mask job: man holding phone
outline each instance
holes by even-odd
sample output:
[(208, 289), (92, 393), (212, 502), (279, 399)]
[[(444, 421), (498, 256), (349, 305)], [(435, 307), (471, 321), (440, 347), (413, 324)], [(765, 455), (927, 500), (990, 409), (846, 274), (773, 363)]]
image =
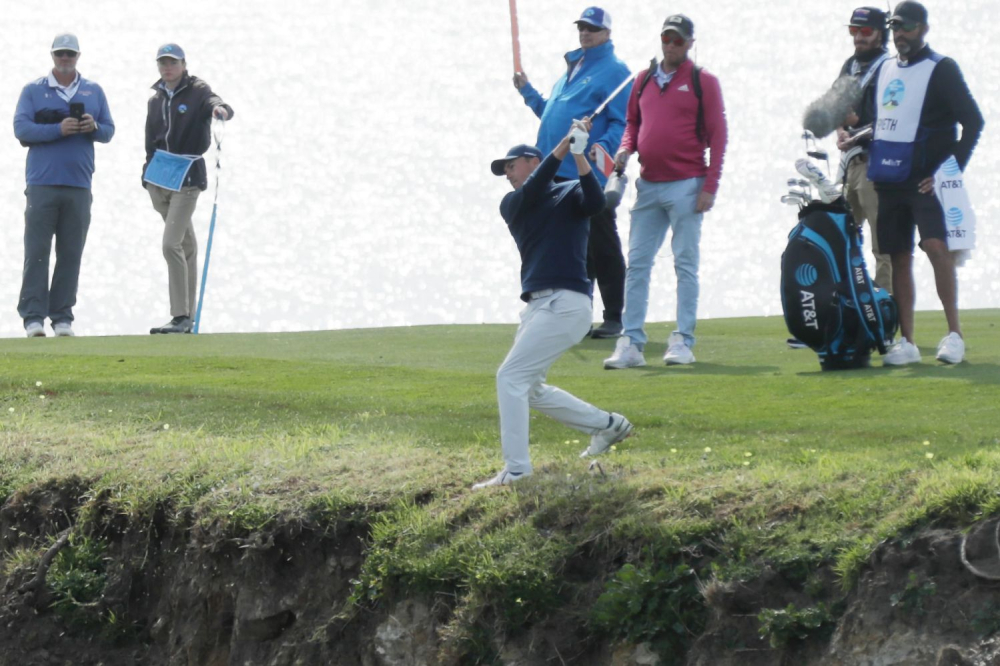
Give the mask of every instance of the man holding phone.
[[(76, 35), (62, 33), (53, 40), (51, 55), (54, 66), (49, 74), (23, 87), (14, 117), (14, 135), (28, 150), (26, 165), (25, 257), (18, 311), (23, 320), (27, 337), (45, 337), (44, 320), (49, 317), (56, 337), (74, 336), (73, 323), (81, 259), (89, 227), (92, 198), (91, 185), (95, 164), (94, 141), (108, 143), (114, 135), (114, 125), (103, 90), (98, 84), (81, 77), (76, 68), (81, 51)], [(48, 266), (54, 237), (56, 261), (50, 287)]]

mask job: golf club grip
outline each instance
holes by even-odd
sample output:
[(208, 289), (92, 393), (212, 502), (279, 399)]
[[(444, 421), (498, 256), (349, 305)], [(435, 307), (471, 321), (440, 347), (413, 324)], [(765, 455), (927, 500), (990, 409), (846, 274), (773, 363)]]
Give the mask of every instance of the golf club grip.
[(509, 0), (510, 17), (513, 58), (513, 65), (515, 74), (522, 72), (519, 38), (519, 30), (517, 12), (516, 0)]

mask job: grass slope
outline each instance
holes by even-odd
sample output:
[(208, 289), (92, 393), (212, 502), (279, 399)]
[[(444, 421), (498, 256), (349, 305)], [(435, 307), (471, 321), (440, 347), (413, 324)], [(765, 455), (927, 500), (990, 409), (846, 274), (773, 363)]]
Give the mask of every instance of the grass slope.
[[(587, 437), (533, 414), (531, 443), (537, 474), (512, 491), (468, 492), (469, 486), (500, 468), (494, 373), (512, 342), (513, 326), (488, 325), (304, 333), (19, 340), (0, 340), (0, 498), (51, 479), (82, 478), (120, 512), (137, 518), (159, 505), (239, 530), (262, 529), (280, 517), (321, 525), (348, 515), (365, 516), (372, 526), (368, 560), (355, 592), (358, 603), (376, 602), (388, 594), (450, 590), (458, 600), (453, 622), (456, 640), (471, 644), (484, 607), (511, 628), (542, 616), (577, 593), (573, 578), (588, 561), (644, 567), (687, 566), (723, 579), (753, 575), (765, 562), (805, 581), (816, 567), (831, 564), (850, 586), (877, 541), (934, 522), (964, 525), (1000, 509), (1000, 329), (996, 310), (963, 312), (968, 361), (955, 367), (936, 364), (932, 346), (944, 326), (941, 313), (918, 313), (917, 330), (925, 363), (905, 368), (822, 373), (811, 350), (788, 350), (781, 318), (700, 321), (696, 366), (667, 368), (657, 363), (663, 345), (649, 344), (646, 369), (607, 372), (600, 366), (614, 342), (586, 340), (565, 355), (548, 374), (552, 383), (633, 420), (639, 433), (608, 455), (594, 471), (576, 457)], [(605, 604), (607, 617), (588, 618), (613, 635), (631, 639), (662, 639), (671, 617), (645, 625)], [(632, 574), (607, 589), (644, 584)], [(651, 325), (651, 338), (665, 339), (667, 326)], [(606, 579), (607, 569), (584, 575)]]

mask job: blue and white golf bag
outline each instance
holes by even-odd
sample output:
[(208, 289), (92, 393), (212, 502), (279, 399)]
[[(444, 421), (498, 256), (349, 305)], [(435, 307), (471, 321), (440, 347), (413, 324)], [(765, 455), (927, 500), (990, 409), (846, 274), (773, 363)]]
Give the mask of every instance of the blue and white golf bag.
[(786, 324), (790, 333), (817, 353), (823, 370), (868, 367), (873, 349), (884, 355), (898, 328), (898, 313), (896, 303), (890, 294), (872, 281), (866, 268), (859, 229), (842, 198), (832, 203), (813, 202), (799, 212), (799, 222), (793, 229), (782, 257), (781, 280), (782, 303)]

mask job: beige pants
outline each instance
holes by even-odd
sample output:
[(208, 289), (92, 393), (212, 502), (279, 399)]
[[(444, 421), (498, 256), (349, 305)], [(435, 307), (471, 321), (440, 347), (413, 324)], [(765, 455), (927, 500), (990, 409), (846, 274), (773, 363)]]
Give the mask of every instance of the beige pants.
[(876, 267), (874, 279), (879, 286), (892, 293), (891, 264), (890, 255), (880, 253), (877, 232), (878, 197), (873, 184), (867, 177), (867, 156), (855, 157), (848, 166), (845, 194), (856, 221), (861, 224), (864, 220), (868, 220), (872, 250), (876, 260)]
[(201, 190), (196, 187), (184, 187), (179, 193), (148, 183), (147, 187), (154, 209), (161, 215), (165, 224), (162, 242), (162, 252), (167, 264), (171, 317), (184, 316), (193, 317), (196, 305), (197, 269), (197, 245), (192, 222), (193, 213)]

